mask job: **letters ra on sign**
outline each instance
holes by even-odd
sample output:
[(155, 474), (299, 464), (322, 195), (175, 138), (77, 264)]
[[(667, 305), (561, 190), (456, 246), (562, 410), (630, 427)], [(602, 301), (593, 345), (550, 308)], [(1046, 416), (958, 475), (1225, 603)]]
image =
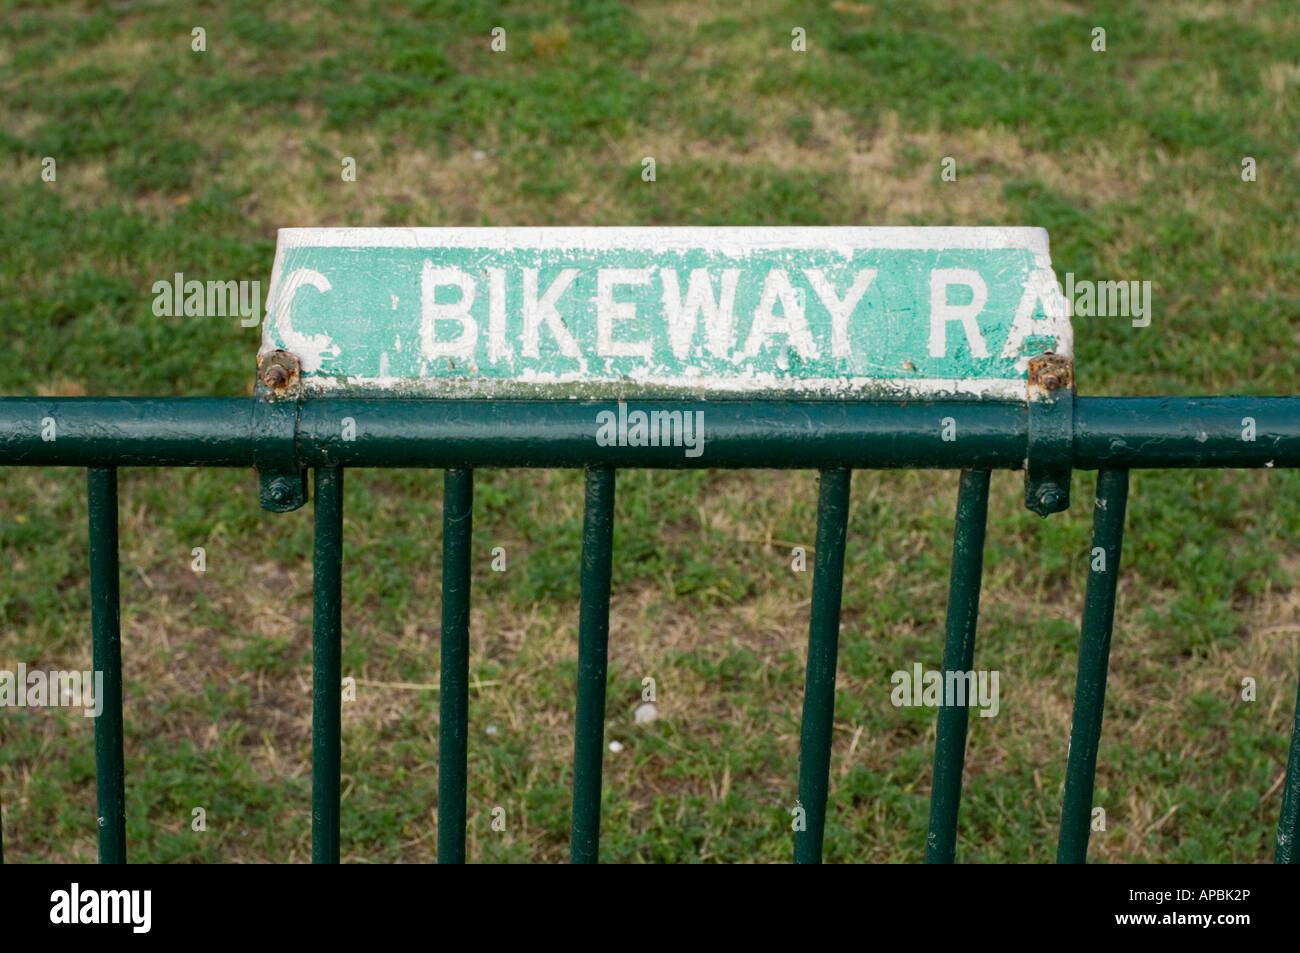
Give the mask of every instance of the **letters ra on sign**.
[(1070, 358), (1073, 339), (1063, 296), (1051, 268), (1046, 230), (1034, 228), (323, 228), (279, 230), (261, 351), (286, 350), (299, 358), (304, 393), (350, 392), (435, 397), (648, 397), (925, 398), (951, 396), (1024, 401), (1029, 358), (1048, 351)]

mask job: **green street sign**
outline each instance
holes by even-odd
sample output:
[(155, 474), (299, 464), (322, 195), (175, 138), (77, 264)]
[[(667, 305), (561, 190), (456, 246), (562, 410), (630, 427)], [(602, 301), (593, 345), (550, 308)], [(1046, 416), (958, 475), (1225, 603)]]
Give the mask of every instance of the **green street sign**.
[(646, 397), (769, 396), (838, 398), (966, 396), (1025, 401), (1028, 358), (1049, 351), (1069, 358), (1073, 339), (1063, 296), (1051, 268), (1046, 231), (1037, 228), (649, 227), (645, 228), (282, 228), (267, 300), (262, 353), (282, 348), (297, 357), (306, 393), (344, 390), (430, 396)]

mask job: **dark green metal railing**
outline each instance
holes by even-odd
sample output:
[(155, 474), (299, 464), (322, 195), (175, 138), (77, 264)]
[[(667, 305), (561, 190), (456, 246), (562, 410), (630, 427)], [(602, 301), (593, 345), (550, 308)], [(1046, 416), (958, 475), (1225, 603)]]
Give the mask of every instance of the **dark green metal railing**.
[(615, 477), (613, 468), (599, 467), (587, 469), (581, 564), (576, 726), (575, 734), (573, 811), (571, 834), (571, 860), (575, 863), (596, 863), (598, 852), (606, 690), (610, 593), (611, 589)]
[(443, 863), (463, 863), (465, 859), (465, 841), (467, 777), (469, 655), (469, 599), (471, 574), (470, 547), (472, 524), (473, 472), (464, 468), (446, 470), (444, 485), (444, 513), (440, 699), (438, 856)]
[(122, 676), (119, 607), (118, 514), (117, 473), (113, 468), (91, 468), (88, 474), (88, 496), (92, 646), (93, 671), (103, 673), (103, 708), (95, 724), (99, 856), (102, 863), (125, 863), (125, 814), (122, 703)]
[[(961, 469), (943, 664), (944, 673), (973, 671), (991, 469), (1021, 467), (1037, 450), (1026, 405), (961, 402), (717, 401), (679, 406), (708, 411), (708, 453), (694, 458), (646, 447), (600, 448), (591, 435), (599, 401), (443, 401), (333, 397), (300, 400), (294, 413), (258, 420), (256, 399), (0, 398), (0, 465), (88, 467), (93, 667), (103, 674), (104, 707), (95, 727), (100, 862), (126, 860), (116, 470), (123, 466), (253, 466), (258, 460), (315, 472), (312, 848), (315, 863), (339, 861), (342, 507), (345, 467), (424, 467), (445, 469), (438, 803), (438, 860), (465, 861), (470, 565), (474, 467), (585, 467), (586, 497), (583, 524), (571, 856), (574, 863), (598, 860), (616, 467), (805, 468), (821, 472), (798, 787), (803, 824), (794, 824), (794, 861), (820, 862), (825, 828), (850, 481), (854, 468)], [(1050, 420), (1058, 467), (1099, 470), (1057, 861), (1082, 863), (1086, 858), (1130, 468), (1300, 467), (1300, 398), (1075, 398), (1070, 418)], [(947, 703), (939, 709), (926, 860), (955, 860), (969, 706)], [(1275, 848), (1278, 863), (1300, 862), (1300, 704), (1298, 699)], [(962, 438), (945, 441), (937, 422), (952, 415)], [(343, 440), (338, 422), (348, 416), (357, 422), (357, 439)], [(44, 418), (57, 421), (57, 439), (42, 439)], [(1254, 440), (1243, 439), (1242, 418), (1254, 419)]]
[(1107, 470), (1099, 473), (1094, 514), (1093, 544), (1083, 612), (1072, 725), (1058, 853), (1058, 863), (1084, 863), (1089, 836), (1093, 788), (1101, 727), (1128, 489), (1128, 470)]
[[(943, 672), (971, 672), (974, 667), (974, 647), (982, 574), (984, 541), (987, 516), (990, 471), (963, 471), (959, 487), (943, 665)], [(969, 711), (967, 705), (944, 705), (938, 714), (930, 819), (926, 858), (929, 863), (950, 863), (954, 861)]]
[(821, 471), (814, 564), (813, 589), (800, 750), (799, 785), (799, 806), (804, 812), (803, 823), (795, 829), (794, 858), (797, 863), (817, 863), (821, 862), (832, 742), (834, 698), (851, 472), (847, 468)]
[(340, 822), (341, 720), (341, 600), (343, 473), (342, 469), (316, 469), (315, 474), (316, 504), (314, 520), (313, 637), (312, 856), (315, 863), (337, 863), (339, 858)]

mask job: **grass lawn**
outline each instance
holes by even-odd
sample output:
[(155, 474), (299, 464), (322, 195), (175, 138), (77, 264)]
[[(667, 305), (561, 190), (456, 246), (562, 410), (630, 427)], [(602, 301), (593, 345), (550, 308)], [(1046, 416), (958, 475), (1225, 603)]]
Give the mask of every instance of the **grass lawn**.
[[(1076, 318), (1077, 376), (1081, 395), (1300, 394), (1300, 7), (1291, 2), (1046, 2), (620, 2), (38, 3), (0, 2), (0, 394), (249, 395), (259, 332), (231, 318), (155, 317), (152, 284), (173, 277), (268, 281), (277, 227), (324, 225), (1034, 225), (1049, 229), (1058, 277), (1152, 281), (1152, 323)], [(812, 573), (792, 571), (792, 547), (812, 548), (817, 486), (814, 472), (620, 472), (610, 653), (606, 762), (603, 861), (788, 861)], [(302, 862), (310, 857), (311, 507), (283, 516), (260, 511), (252, 472), (124, 469), (121, 474), (122, 631), (125, 668), (128, 856), (134, 861)], [(1270, 860), (1300, 667), (1300, 473), (1273, 471), (1135, 473), (1095, 799), (1107, 816), (1089, 854), (1101, 862)], [(481, 861), (559, 861), (568, 857), (582, 475), (572, 471), (481, 471), (477, 480), (469, 772), (469, 857)], [(915, 862), (924, 854), (935, 711), (892, 707), (890, 672), (941, 663), (956, 473), (863, 471), (854, 474), (826, 844), (827, 861)], [(358, 693), (343, 709), (342, 855), (346, 862), (430, 861), (435, 855), (442, 476), (435, 471), (351, 471), (346, 484), (343, 665)], [(1096, 474), (1076, 474), (1074, 508), (1044, 521), (1023, 509), (1021, 473), (994, 473), (976, 666), (1001, 671), (999, 717), (971, 719), (958, 860), (1040, 863), (1054, 859)], [(0, 669), (91, 667), (84, 472), (13, 468), (0, 474)], [(65, 709), (9, 709), (0, 712), (0, 801), (7, 861), (91, 861), (96, 845), (93, 722)], [(644, 677), (655, 679), (659, 720), (634, 724)], [(644, 157), (656, 158), (656, 182), (641, 180)], [(191, 571), (194, 547), (206, 549), (206, 572)], [(506, 28), (506, 51), (489, 47), (495, 26)], [(1256, 160), (1257, 181), (1242, 181), (1243, 157)], [(793, 28), (806, 31), (807, 52), (791, 50)], [(42, 181), (42, 158), (55, 159), (56, 181)]]

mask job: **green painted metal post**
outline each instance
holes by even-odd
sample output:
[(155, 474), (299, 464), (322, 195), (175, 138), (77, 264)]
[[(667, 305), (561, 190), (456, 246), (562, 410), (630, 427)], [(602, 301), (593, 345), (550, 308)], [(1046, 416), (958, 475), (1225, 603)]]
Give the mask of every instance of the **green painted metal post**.
[[(960, 479), (956, 518), (943, 665), (946, 686), (948, 672), (966, 673), (973, 671), (975, 640), (979, 607), (990, 479), (990, 471), (963, 471)], [(946, 697), (938, 715), (933, 784), (926, 855), (926, 863), (950, 863), (954, 862), (969, 714), (970, 697), (958, 700)]]
[(573, 863), (597, 863), (598, 857), (607, 667), (607, 654), (612, 563), (615, 473), (612, 468), (591, 468), (586, 471), (585, 503), (582, 554), (574, 772), (574, 797), (571, 840), (571, 859)]
[(1102, 721), (1128, 490), (1128, 470), (1100, 470), (1098, 477), (1089, 572), (1081, 628), (1078, 666), (1057, 858), (1058, 863), (1085, 863), (1089, 838), (1096, 765)]
[(845, 468), (821, 471), (808, 656), (801, 733), (799, 779), (799, 806), (803, 817), (795, 816), (794, 857), (795, 863), (821, 863), (832, 740), (835, 684), (851, 472)]
[(113, 468), (93, 468), (88, 471), (88, 497), (92, 642), (92, 666), (95, 673), (102, 673), (102, 710), (95, 720), (95, 739), (99, 849), (99, 863), (126, 863), (121, 653), (119, 603), (118, 520), (117, 471)]
[(450, 469), (445, 472), (444, 485), (442, 595), (438, 806), (438, 863), (464, 863), (466, 858), (466, 833), (469, 625), (473, 488), (473, 471), (469, 469)]
[(1275, 862), (1281, 864), (1300, 864), (1300, 851), (1297, 847), (1297, 842), (1300, 838), (1300, 691), (1298, 691), (1283, 799), (1276, 841)]
[(313, 725), (312, 752), (312, 863), (337, 863), (339, 859), (340, 825), (341, 717), (341, 599), (343, 470), (319, 468), (315, 470), (315, 492), (313, 578)]

